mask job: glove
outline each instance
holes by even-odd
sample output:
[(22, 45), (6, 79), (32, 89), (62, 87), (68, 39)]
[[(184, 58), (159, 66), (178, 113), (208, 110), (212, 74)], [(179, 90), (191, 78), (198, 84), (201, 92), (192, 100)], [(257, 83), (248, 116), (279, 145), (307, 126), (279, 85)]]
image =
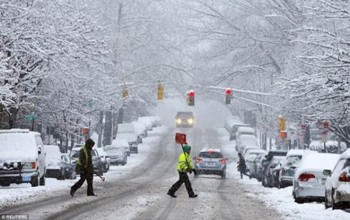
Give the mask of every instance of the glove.
[(197, 176), (197, 173), (195, 169), (192, 169), (192, 170), (194, 174), (194, 176)]
[(190, 169), (188, 169), (188, 171), (191, 175), (192, 174), (192, 170)]

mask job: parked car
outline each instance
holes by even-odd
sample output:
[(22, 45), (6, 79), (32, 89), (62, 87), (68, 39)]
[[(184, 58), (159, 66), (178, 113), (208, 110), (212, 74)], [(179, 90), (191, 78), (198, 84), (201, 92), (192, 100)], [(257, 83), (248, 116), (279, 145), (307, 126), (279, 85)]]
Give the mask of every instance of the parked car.
[(127, 140), (128, 143), (130, 148), (129, 152), (132, 153), (138, 153), (138, 138), (136, 133), (129, 132), (131, 133), (117, 133), (117, 138), (115, 140), (119, 139), (118, 140), (122, 139)]
[(103, 148), (106, 154), (110, 159), (110, 164), (113, 165), (122, 165), (124, 166), (127, 162), (127, 153), (124, 149), (123, 147), (115, 145), (107, 145), (103, 147)]
[(267, 180), (266, 175), (268, 174), (270, 166), (269, 166), (273, 157), (276, 156), (285, 156), (287, 155), (287, 151), (275, 150), (270, 150), (264, 157), (261, 161), (260, 165), (259, 163), (258, 171), (261, 175), (261, 181), (263, 186), (267, 186), (266, 183)]
[[(103, 174), (103, 163), (102, 163), (97, 151), (94, 149), (91, 150), (92, 162), (94, 171), (94, 175), (95, 174), (102, 176)], [(70, 153), (70, 157), (72, 158), (74, 164), (76, 165), (78, 158), (79, 160), (80, 149), (82, 148), (73, 148)]]
[(332, 170), (326, 169), (322, 172), (327, 178), (325, 184), (325, 207), (326, 209), (330, 207), (334, 209), (338, 209), (350, 208), (350, 148), (340, 155), (340, 156), (336, 164)]
[(161, 126), (161, 118), (158, 116), (150, 116), (152, 123), (153, 127), (156, 127)]
[(282, 168), (280, 170), (278, 182), (277, 186), (278, 188), (282, 188), (293, 185), (293, 177), (295, 173), (295, 171), (299, 165), (301, 161), (303, 156), (310, 151), (306, 150), (293, 149), (288, 151), (285, 162), (282, 164)]
[(204, 174), (215, 175), (220, 175), (222, 179), (223, 178), (226, 178), (226, 163), (228, 159), (223, 156), (220, 149), (202, 149), (199, 154), (199, 155), (194, 158), (195, 160), (195, 167), (197, 174), (197, 176)]
[(153, 128), (153, 126), (151, 118), (148, 116), (142, 116), (144, 117), (139, 117), (138, 120), (138, 122), (143, 123), (148, 131), (151, 131)]
[(237, 131), (235, 135), (236, 139), (240, 137), (240, 135), (251, 135), (255, 136), (255, 129), (251, 127), (245, 126), (241, 126), (237, 128)]
[(257, 138), (253, 135), (240, 135), (240, 136), (236, 141), (236, 151), (242, 153), (246, 147), (249, 148), (259, 148)]
[(267, 153), (268, 152), (263, 152), (265, 153), (258, 154), (254, 159), (253, 163), (250, 167), (250, 178), (255, 178), (259, 181), (261, 181), (262, 175), (262, 161)]
[[(266, 187), (273, 187), (275, 186), (276, 178), (279, 179), (276, 176), (277, 173), (281, 167), (281, 165), (284, 161), (287, 158), (284, 156), (273, 156), (269, 162), (266, 166), (262, 180), (262, 185)], [(275, 174), (275, 177), (274, 175)]]
[(328, 170), (333, 169), (336, 163), (339, 158), (339, 154), (320, 153), (314, 152), (310, 152), (303, 157), (301, 162), (295, 173), (293, 180), (293, 195), (295, 202), (300, 203), (307, 201), (324, 201), (325, 197), (325, 185), (326, 177), (323, 173), (323, 170), (328, 169)]
[(175, 117), (175, 122), (177, 129), (178, 127), (187, 128), (192, 128), (194, 126), (194, 122), (195, 122), (194, 116), (192, 112), (186, 112), (180, 111), (179, 113), (178, 111)]
[(119, 125), (118, 123), (117, 135), (118, 137), (118, 135), (127, 133), (136, 134), (137, 136), (136, 144), (138, 144), (142, 142), (142, 134), (138, 132), (137, 131), (133, 123), (120, 123)]
[(45, 177), (48, 178), (55, 178), (59, 180), (63, 179), (65, 178), (64, 167), (63, 162), (62, 164), (61, 153), (58, 145), (45, 145), (44, 147), (46, 155), (46, 161), (45, 159), (46, 169), (46, 173)]
[(142, 143), (143, 139), (144, 138), (148, 136), (148, 132), (145, 125), (144, 124), (137, 121), (133, 121), (132, 124), (134, 125), (136, 133), (139, 135), (141, 135), (142, 138), (140, 143)]
[(64, 178), (67, 179), (76, 179), (76, 166), (73, 162), (70, 157), (67, 153), (62, 153), (61, 155), (61, 159), (64, 169)]
[(238, 118), (234, 116), (230, 116), (230, 117), (226, 119), (224, 127), (228, 132), (230, 136), (229, 140), (236, 140), (236, 133), (238, 128), (244, 126), (249, 126), (249, 125), (242, 122)]
[(263, 149), (255, 148), (251, 148), (249, 149), (245, 149), (247, 150), (245, 154), (243, 154), (244, 159), (245, 157), (246, 167), (246, 174), (251, 178), (253, 177), (252, 172), (254, 168), (255, 165), (254, 164), (255, 159), (258, 155), (265, 154), (266, 154), (266, 151)]
[(97, 152), (101, 160), (102, 164), (102, 169), (103, 173), (109, 172), (108, 171), (110, 167), (110, 157), (108, 156), (107, 155), (103, 148), (99, 147), (100, 148), (94, 148)]
[(33, 188), (39, 185), (45, 185), (45, 173), (46, 171), (44, 146), (40, 134), (41, 133), (29, 131), (28, 129), (11, 129), (7, 130), (0, 130), (0, 186), (8, 186), (12, 183), (20, 184), (23, 183), (30, 183)]
[(126, 139), (122, 139), (116, 138), (116, 139), (112, 141), (112, 145), (119, 147), (122, 147), (126, 153), (127, 156), (130, 156), (130, 146), (127, 140)]

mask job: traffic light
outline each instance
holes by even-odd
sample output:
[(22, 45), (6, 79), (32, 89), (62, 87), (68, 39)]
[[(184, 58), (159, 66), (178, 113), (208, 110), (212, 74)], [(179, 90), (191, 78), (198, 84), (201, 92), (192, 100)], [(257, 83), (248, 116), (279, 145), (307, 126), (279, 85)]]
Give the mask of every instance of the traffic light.
[(123, 89), (122, 94), (123, 99), (129, 98), (128, 97), (128, 91), (126, 87), (126, 85)]
[(226, 97), (226, 104), (230, 104), (231, 103), (232, 93), (232, 89), (231, 88), (227, 88), (225, 91)]
[(187, 102), (189, 106), (194, 106), (195, 100), (195, 94), (194, 90), (190, 90), (189, 92), (188, 90), (187, 97)]
[(286, 130), (286, 121), (285, 116), (284, 118), (281, 114), (278, 118), (278, 123), (279, 131), (283, 131)]
[(164, 94), (164, 89), (163, 85), (159, 82), (158, 86), (157, 95), (157, 100), (163, 100), (164, 96), (163, 98)]

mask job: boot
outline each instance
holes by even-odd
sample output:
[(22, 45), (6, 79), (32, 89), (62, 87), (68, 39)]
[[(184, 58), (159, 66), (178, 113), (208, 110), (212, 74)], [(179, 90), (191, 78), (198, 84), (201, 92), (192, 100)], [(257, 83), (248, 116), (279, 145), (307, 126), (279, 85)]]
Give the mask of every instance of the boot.
[(191, 194), (193, 195), (189, 195), (189, 198), (195, 198), (199, 195), (195, 194)]
[(177, 197), (175, 194), (169, 191), (168, 192), (167, 194), (172, 197), (175, 198)]
[(73, 198), (75, 191), (73, 188), (73, 187), (71, 187), (70, 194)]

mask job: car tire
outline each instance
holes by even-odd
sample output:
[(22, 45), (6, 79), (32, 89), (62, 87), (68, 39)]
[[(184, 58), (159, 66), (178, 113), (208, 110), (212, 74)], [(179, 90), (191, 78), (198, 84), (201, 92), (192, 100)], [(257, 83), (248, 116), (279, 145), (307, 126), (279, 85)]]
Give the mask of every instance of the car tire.
[(31, 178), (31, 186), (33, 187), (37, 187), (39, 184), (40, 180), (38, 179), (41, 179), (37, 176), (35, 176)]
[(331, 196), (332, 202), (331, 200), (331, 205), (333, 210), (339, 209), (339, 205), (335, 203), (334, 198), (333, 194), (334, 196), (334, 189), (332, 189)]
[(303, 204), (305, 200), (303, 198), (299, 198), (295, 197), (294, 200), (295, 202), (299, 204)]
[(1, 183), (0, 184), (3, 188), (4, 187), (10, 186), (10, 183), (6, 182), (3, 182)]
[(327, 198), (327, 193), (325, 193), (325, 202), (324, 200), (325, 209), (327, 209), (331, 207), (329, 204), (329, 202)]

